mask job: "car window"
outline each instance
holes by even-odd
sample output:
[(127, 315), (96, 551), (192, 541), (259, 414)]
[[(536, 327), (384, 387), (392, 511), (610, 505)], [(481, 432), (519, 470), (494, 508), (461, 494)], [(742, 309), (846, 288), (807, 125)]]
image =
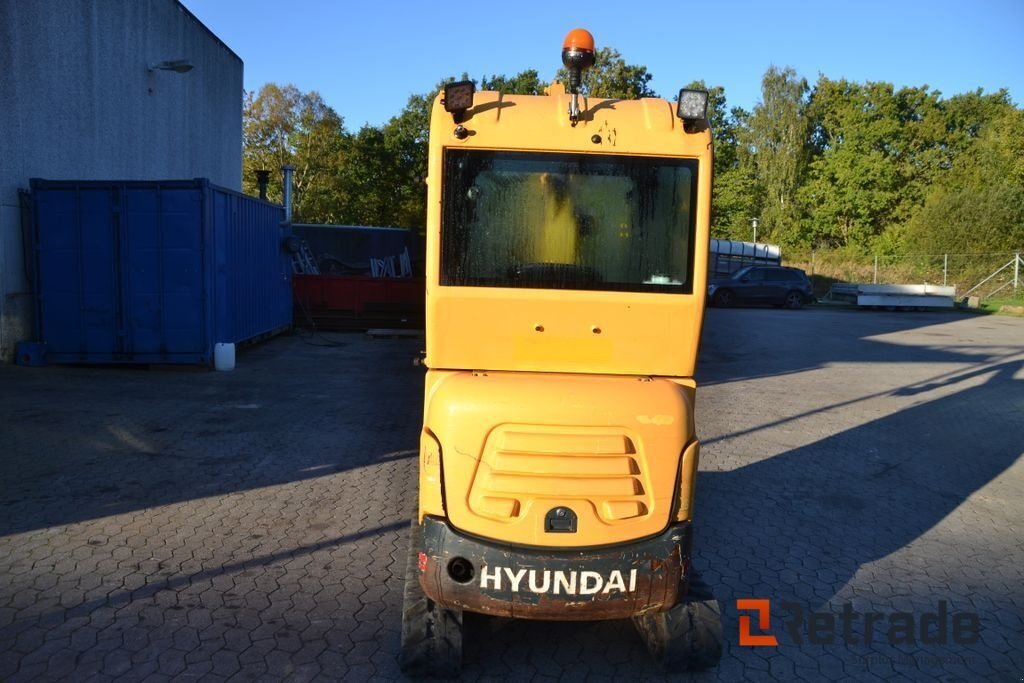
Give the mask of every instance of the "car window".
[(781, 269), (775, 269), (767, 270), (765, 278), (766, 280), (776, 282), (797, 282), (801, 281), (800, 275), (796, 271), (779, 268)]
[(750, 271), (746, 276), (749, 282), (762, 282), (765, 278), (765, 269), (755, 268)]

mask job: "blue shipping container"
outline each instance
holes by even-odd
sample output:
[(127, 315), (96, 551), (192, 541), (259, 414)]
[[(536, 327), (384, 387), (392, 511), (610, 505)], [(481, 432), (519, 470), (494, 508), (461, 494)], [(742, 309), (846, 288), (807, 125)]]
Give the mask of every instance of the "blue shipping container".
[(282, 242), (288, 234), (283, 207), (216, 186), (203, 179), (183, 181), (59, 181), (31, 179), (38, 331), (48, 350), (48, 361), (62, 363), (212, 363), (215, 342), (238, 343), (286, 329), (292, 321), (291, 264)]

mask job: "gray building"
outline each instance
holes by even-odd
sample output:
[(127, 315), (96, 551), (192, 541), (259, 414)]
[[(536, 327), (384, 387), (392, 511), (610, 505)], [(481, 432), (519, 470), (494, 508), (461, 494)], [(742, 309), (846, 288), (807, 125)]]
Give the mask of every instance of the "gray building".
[(0, 0), (0, 358), (10, 360), (16, 341), (31, 338), (33, 300), (25, 266), (25, 255), (17, 190), (28, 187), (29, 178), (154, 180), (208, 177), (216, 184), (241, 190), (243, 64), (240, 58), (176, 0)]

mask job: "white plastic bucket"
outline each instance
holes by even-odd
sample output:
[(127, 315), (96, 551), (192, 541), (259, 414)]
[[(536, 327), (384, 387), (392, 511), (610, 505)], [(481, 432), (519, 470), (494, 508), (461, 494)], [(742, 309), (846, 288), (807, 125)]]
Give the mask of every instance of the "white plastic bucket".
[(216, 343), (214, 349), (214, 366), (216, 371), (232, 371), (235, 367), (235, 343)]

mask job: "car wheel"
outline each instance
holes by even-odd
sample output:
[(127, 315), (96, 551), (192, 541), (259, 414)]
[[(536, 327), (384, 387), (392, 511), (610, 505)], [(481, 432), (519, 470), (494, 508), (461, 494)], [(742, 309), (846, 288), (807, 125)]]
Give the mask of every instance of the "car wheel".
[(784, 300), (784, 305), (790, 309), (800, 309), (803, 305), (803, 295), (799, 292), (794, 290), (787, 293)]
[(718, 290), (713, 297), (713, 305), (720, 307), (727, 307), (731, 306), (735, 299), (735, 297), (732, 291), (723, 289), (724, 290)]

